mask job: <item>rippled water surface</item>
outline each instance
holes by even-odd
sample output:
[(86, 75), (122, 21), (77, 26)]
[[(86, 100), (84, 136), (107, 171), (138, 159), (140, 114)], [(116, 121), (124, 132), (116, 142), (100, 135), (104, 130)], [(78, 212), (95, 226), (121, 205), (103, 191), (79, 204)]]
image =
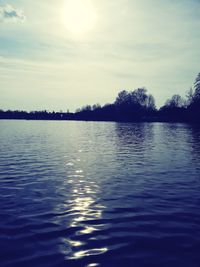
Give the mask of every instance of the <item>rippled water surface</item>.
[(52, 267), (75, 266), (133, 266), (137, 267), (150, 266), (200, 267), (200, 131), (198, 127), (185, 124), (173, 124), (151, 123), (147, 124), (121, 123), (22, 121), (0, 121), (0, 267)]

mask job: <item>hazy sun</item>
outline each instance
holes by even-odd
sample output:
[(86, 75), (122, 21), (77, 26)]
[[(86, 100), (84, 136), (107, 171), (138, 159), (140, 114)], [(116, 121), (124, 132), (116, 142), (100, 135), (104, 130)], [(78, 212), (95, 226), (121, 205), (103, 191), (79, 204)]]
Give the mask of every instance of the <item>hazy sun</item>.
[(77, 35), (81, 35), (86, 33), (93, 29), (95, 25), (97, 18), (96, 10), (95, 9), (92, 3), (92, 0), (65, 0), (64, 5), (62, 12), (62, 17), (64, 24), (68, 31), (69, 31), (73, 34)]

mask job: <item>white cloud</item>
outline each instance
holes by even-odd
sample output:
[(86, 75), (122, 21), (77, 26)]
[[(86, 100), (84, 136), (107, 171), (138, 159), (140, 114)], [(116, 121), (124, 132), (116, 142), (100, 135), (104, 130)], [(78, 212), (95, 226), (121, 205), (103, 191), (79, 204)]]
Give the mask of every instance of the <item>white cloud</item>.
[(14, 8), (12, 5), (6, 4), (8, 5), (2, 6), (0, 6), (0, 22), (24, 22), (25, 18), (25, 16), (23, 12), (23, 10)]
[[(1, 28), (0, 57), (0, 108), (40, 109), (51, 108), (57, 110), (68, 108), (75, 109), (83, 105), (99, 102), (102, 104), (113, 101), (119, 90), (124, 89), (134, 89), (145, 85), (150, 93), (155, 96), (158, 108), (175, 93), (184, 95), (187, 89), (191, 87), (195, 77), (199, 71), (200, 45), (199, 29), (200, 25), (199, 0), (184, 0), (180, 1), (150, 0), (93, 0), (98, 14), (98, 22), (95, 29), (81, 39), (72, 38), (62, 23), (60, 16), (64, 0), (46, 0), (40, 1), (14, 0), (7, 0), (7, 3), (15, 3), (16, 7), (22, 6), (29, 21), (21, 27), (16, 27), (11, 23), (7, 23)], [(3, 18), (2, 4), (0, 4), (0, 23)], [(18, 11), (18, 16), (24, 20), (24, 15)], [(15, 12), (11, 17), (16, 16)]]

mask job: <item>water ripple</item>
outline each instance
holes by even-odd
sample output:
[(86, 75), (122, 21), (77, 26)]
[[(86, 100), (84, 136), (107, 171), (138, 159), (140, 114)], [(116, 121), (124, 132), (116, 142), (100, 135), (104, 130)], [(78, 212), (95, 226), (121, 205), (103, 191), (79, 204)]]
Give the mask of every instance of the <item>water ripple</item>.
[(198, 267), (200, 260), (199, 252), (200, 246), (200, 193), (200, 131), (199, 127), (182, 124), (163, 124), (155, 123), (125, 124), (121, 123), (45, 122), (1, 121), (0, 142), (0, 247), (0, 267), (46, 267), (85, 266), (89, 267), (102, 266), (131, 266), (140, 267), (151, 266)]

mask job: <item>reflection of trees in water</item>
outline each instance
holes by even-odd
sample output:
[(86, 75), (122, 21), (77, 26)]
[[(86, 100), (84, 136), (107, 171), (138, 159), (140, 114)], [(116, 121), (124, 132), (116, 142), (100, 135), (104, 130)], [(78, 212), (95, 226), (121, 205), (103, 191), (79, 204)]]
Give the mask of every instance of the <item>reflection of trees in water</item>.
[(119, 198), (123, 198), (123, 203), (129, 203), (129, 198), (124, 197), (127, 195), (132, 196), (141, 190), (143, 190), (143, 186), (149, 176), (150, 170), (152, 166), (151, 157), (155, 142), (154, 141), (154, 130), (155, 124), (149, 123), (116, 123), (115, 132), (115, 143), (116, 141), (115, 153), (116, 159), (114, 164), (115, 172), (115, 179), (113, 183), (113, 189), (114, 195)]
[(135, 152), (141, 153), (145, 153), (146, 150), (152, 149), (153, 145), (154, 135), (154, 124), (152, 123), (116, 123), (116, 127), (117, 145), (118, 152), (125, 153), (130, 153), (132, 152), (137, 153)]
[(165, 123), (160, 125), (164, 129), (160, 132), (162, 133), (162, 137), (164, 142), (171, 146), (172, 143), (176, 142), (176, 147), (173, 149), (183, 148), (181, 149), (185, 151), (188, 147), (192, 154), (192, 155), (195, 154), (197, 160), (200, 160), (200, 126), (196, 125), (179, 123)]
[(167, 155), (169, 160), (171, 160), (171, 166), (176, 166), (182, 171), (188, 171), (192, 172), (194, 167), (200, 169), (200, 127), (196, 125), (180, 123), (160, 123), (159, 126), (160, 130), (155, 132), (158, 132), (159, 136), (156, 136), (156, 140), (161, 153), (162, 154), (166, 153), (165, 162), (167, 162)]
[(174, 143), (174, 149), (179, 149), (183, 144), (187, 144), (187, 139), (188, 133), (187, 124), (179, 123), (161, 123), (160, 125), (159, 123), (160, 131), (159, 129), (160, 138), (160, 142), (161, 140), (164, 146), (165, 144), (166, 148), (167, 149), (171, 149), (172, 144)]
[(191, 152), (193, 160), (197, 166), (197, 167), (200, 171), (200, 126), (196, 125), (192, 125), (188, 126), (188, 131), (190, 134), (189, 139), (189, 143), (191, 147)]

